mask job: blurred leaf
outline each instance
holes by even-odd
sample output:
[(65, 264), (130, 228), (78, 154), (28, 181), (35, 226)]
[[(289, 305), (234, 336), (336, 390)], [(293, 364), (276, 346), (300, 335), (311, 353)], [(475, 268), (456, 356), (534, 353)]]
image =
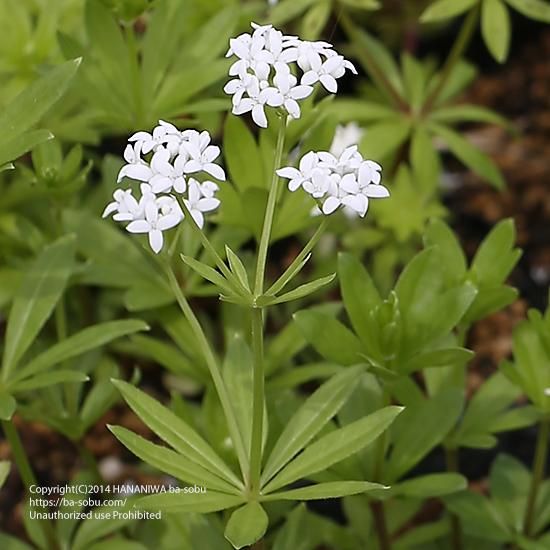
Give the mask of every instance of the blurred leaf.
[(63, 291), (74, 268), (75, 238), (73, 234), (61, 238), (44, 249), (28, 268), (14, 299), (8, 319), (2, 366), (2, 375), (4, 380), (8, 380), (13, 369), (35, 338), (51, 314)]
[(508, 4), (527, 17), (529, 17), (542, 22), (550, 23), (550, 5), (546, 2), (539, 0), (505, 0)]
[(483, 0), (482, 5), (482, 13), (481, 28), (484, 41), (492, 55), (498, 62), (502, 63), (507, 59), (510, 43), (510, 35), (511, 31), (510, 16), (507, 8), (502, 0)]
[(383, 490), (388, 488), (383, 485), (376, 483), (357, 481), (338, 481), (336, 482), (326, 482), (287, 491), (271, 493), (264, 498), (265, 501), (284, 500), (315, 500), (339, 498), (346, 496), (353, 495), (375, 490)]
[(229, 540), (235, 549), (239, 549), (253, 544), (257, 541), (262, 538), (267, 529), (269, 520), (267, 514), (259, 503), (253, 501), (246, 504), (232, 513), (226, 525), (225, 534), (226, 539)]
[(473, 171), (482, 177), (488, 180), (492, 185), (498, 189), (504, 188), (505, 182), (500, 171), (490, 158), (480, 151), (467, 140), (456, 132), (438, 124), (432, 123), (431, 126), (435, 133), (442, 137), (454, 155)]
[(178, 493), (155, 494), (140, 498), (137, 503), (137, 506), (156, 512), (161, 511), (165, 511), (168, 513), (184, 513), (203, 514), (210, 513), (234, 507), (240, 504), (244, 501), (244, 497), (213, 491), (208, 491), (205, 493)]
[(466, 11), (476, 4), (478, 0), (437, 0), (430, 5), (423, 13), (420, 18), (421, 22), (426, 23), (450, 18), (460, 14)]
[(16, 401), (12, 395), (2, 390), (0, 392), (0, 419), (3, 420), (10, 421), (17, 407)]
[(412, 498), (431, 498), (445, 495), (467, 489), (467, 481), (465, 477), (456, 473), (435, 473), (433, 474), (424, 475), (408, 480), (404, 481), (392, 487), (392, 495), (400, 495)]
[(332, 8), (332, 4), (331, 0), (321, 0), (310, 7), (302, 19), (300, 36), (305, 40), (317, 40), (327, 23), (331, 14)]

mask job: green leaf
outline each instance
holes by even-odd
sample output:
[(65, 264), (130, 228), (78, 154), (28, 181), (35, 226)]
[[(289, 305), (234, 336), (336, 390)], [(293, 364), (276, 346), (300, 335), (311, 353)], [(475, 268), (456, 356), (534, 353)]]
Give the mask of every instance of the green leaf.
[(129, 319), (102, 323), (84, 329), (52, 346), (25, 365), (17, 374), (15, 379), (19, 380), (48, 369), (71, 358), (75, 357), (93, 349), (100, 347), (120, 337), (149, 329), (148, 325), (142, 321)]
[(275, 476), (263, 489), (264, 494), (272, 492), (281, 487), (299, 479), (308, 477), (316, 473), (327, 469), (334, 464), (352, 455), (373, 442), (381, 433), (385, 431), (388, 427), (401, 412), (404, 407), (389, 406), (334, 431), (322, 437), (308, 447)]
[(234, 294), (233, 289), (228, 281), (216, 270), (206, 264), (199, 261), (192, 257), (181, 254), (180, 256), (183, 262), (205, 279), (211, 282), (226, 293), (230, 295)]
[(375, 10), (381, 8), (379, 0), (339, 0), (340, 2), (353, 8), (369, 10)]
[(506, 0), (508, 4), (527, 17), (543, 22), (550, 23), (550, 5), (546, 2), (539, 0)]
[(431, 127), (447, 144), (452, 153), (473, 171), (490, 182), (494, 186), (498, 189), (502, 189), (506, 184), (500, 171), (490, 158), (479, 150), (462, 136), (456, 132), (438, 124), (432, 123)]
[(335, 99), (331, 104), (327, 106), (325, 110), (328, 115), (342, 122), (371, 122), (391, 118), (395, 118), (398, 116), (394, 110), (383, 104), (366, 101), (363, 99)]
[(430, 474), (404, 481), (392, 487), (392, 495), (400, 495), (411, 498), (431, 498), (445, 495), (457, 492), (467, 488), (467, 481), (465, 477), (456, 473), (437, 473)]
[(244, 265), (238, 256), (232, 251), (230, 247), (226, 245), (225, 249), (226, 253), (232, 273), (235, 275), (240, 283), (245, 289), (250, 290), (247, 271)]
[(317, 39), (325, 27), (328, 21), (332, 11), (332, 4), (331, 0), (321, 0), (309, 8), (302, 19), (300, 36), (305, 40), (309, 40), (313, 41)]
[(0, 488), (2, 487), (9, 474), (11, 466), (9, 461), (3, 460), (1, 461), (0, 462)]
[(244, 496), (230, 495), (214, 491), (207, 491), (206, 493), (196, 492), (198, 493), (170, 494), (171, 493), (150, 495), (138, 500), (137, 504), (140, 508), (144, 508), (153, 511), (165, 511), (169, 513), (182, 513), (205, 514), (219, 511), (234, 507), (244, 502)]
[(455, 424), (462, 410), (463, 402), (463, 392), (455, 388), (449, 388), (413, 407), (408, 407), (395, 423), (392, 429), (393, 450), (385, 468), (385, 480), (391, 482), (397, 480), (413, 467), (430, 451), (437, 445), (440, 444)]
[(0, 166), (11, 160), (17, 159), (25, 153), (31, 150), (40, 144), (52, 139), (55, 136), (46, 130), (33, 130), (18, 136), (11, 140), (0, 145)]
[(460, 104), (441, 107), (433, 111), (430, 115), (430, 119), (437, 122), (448, 123), (473, 122), (477, 122), (495, 124), (507, 127), (511, 124), (506, 119), (497, 113), (487, 108), (481, 106), (468, 104)]
[(59, 369), (52, 372), (43, 373), (26, 379), (22, 381), (16, 382), (10, 386), (16, 393), (42, 388), (61, 383), (70, 382), (85, 382), (89, 380), (89, 377), (85, 374), (81, 372), (68, 370), (59, 370)]
[(205, 468), (189, 460), (168, 448), (157, 445), (132, 432), (120, 426), (108, 426), (109, 429), (122, 444), (136, 456), (148, 464), (178, 479), (190, 484), (196, 484), (214, 490), (232, 494), (239, 494), (239, 490), (221, 478), (213, 474)]
[(74, 269), (75, 238), (73, 234), (61, 238), (44, 249), (40, 255), (28, 266), (26, 273), (14, 299), (8, 319), (2, 366), (4, 380), (9, 379), (11, 372), (37, 335), (49, 317), (62, 294), (69, 278)]
[(353, 382), (363, 371), (363, 367), (351, 367), (336, 375), (319, 387), (304, 403), (297, 411), (287, 424), (273, 448), (262, 474), (261, 482), (263, 486), (305, 447), (339, 411), (355, 388)]
[(462, 366), (466, 363), (473, 357), (474, 353), (470, 350), (458, 347), (425, 351), (415, 355), (403, 365), (399, 365), (399, 371), (405, 373), (411, 373), (425, 368), (436, 367), (444, 367), (461, 365)]
[(266, 186), (264, 170), (258, 146), (254, 137), (246, 125), (242, 117), (232, 116), (227, 116), (224, 130), (224, 151), (231, 181), (242, 191), (247, 188), (252, 187), (257, 187), (262, 188)]
[(246, 504), (232, 513), (227, 523), (224, 535), (227, 540), (232, 544), (235, 549), (239, 549), (253, 544), (262, 538), (267, 529), (269, 520), (267, 514), (259, 503), (253, 501)]
[(317, 484), (292, 490), (272, 493), (263, 498), (264, 501), (289, 500), (297, 501), (304, 500), (317, 500), (339, 498), (346, 496), (358, 494), (374, 490), (384, 490), (389, 488), (385, 486), (377, 483), (358, 481), (339, 481), (335, 482), (329, 482)]
[(282, 0), (270, 11), (270, 22), (274, 25), (280, 25), (298, 16), (302, 13), (309, 7), (319, 0)]
[(420, 20), (421, 22), (426, 23), (451, 18), (466, 11), (475, 5), (478, 0), (438, 0), (432, 3), (422, 14)]
[(344, 304), (353, 327), (357, 334), (370, 350), (375, 344), (372, 340), (372, 319), (370, 312), (374, 311), (381, 303), (381, 299), (372, 279), (360, 261), (353, 254), (340, 253), (338, 257), (338, 272)]
[[(269, 303), (276, 304), (297, 300), (309, 295), (330, 283), (335, 279), (336, 274), (332, 274), (301, 285), (294, 289), (277, 297)], [(260, 302), (261, 297), (258, 301)]]
[(186, 423), (180, 418), (155, 400), (140, 390), (127, 383), (120, 380), (113, 380), (113, 384), (117, 387), (130, 407), (153, 432), (189, 460), (205, 467), (206, 469), (240, 488), (242, 484), (235, 475), (204, 439), (199, 435)]
[(405, 119), (404, 120), (388, 121), (384, 121), (371, 125), (360, 142), (359, 150), (366, 157), (376, 159), (381, 159), (393, 152), (410, 136), (411, 126), (409, 121)]
[(11, 536), (0, 532), (0, 547), (4, 550), (35, 550), (35, 547), (23, 542), (16, 538)]
[(498, 62), (502, 63), (507, 59), (510, 43), (511, 26), (509, 12), (502, 0), (483, 0), (482, 7), (482, 11), (481, 28), (484, 41), (492, 55)]
[(484, 285), (493, 285), (502, 283), (507, 277), (521, 256), (521, 251), (514, 248), (516, 236), (514, 221), (510, 219), (500, 221), (483, 241), (477, 251), (472, 262), (470, 270), (475, 283)]
[(434, 146), (432, 139), (427, 131), (422, 125), (417, 125), (411, 138), (410, 153), (411, 162), (415, 177), (416, 183), (424, 190), (430, 193), (436, 188), (441, 170), (441, 163), (437, 152)]
[(80, 64), (80, 58), (62, 64), (54, 68), (29, 86), (6, 108), (0, 112), (0, 128), (2, 128), (2, 135), (0, 139), (0, 152), (6, 142), (11, 141), (25, 132), (35, 125), (55, 102), (63, 95)]
[(309, 310), (303, 310), (293, 315), (294, 319), (307, 341), (315, 348), (317, 352), (330, 361), (345, 365), (349, 365), (360, 362), (360, 354), (362, 350), (361, 343), (354, 334), (339, 321), (332, 316), (318, 312)]
[(449, 283), (455, 284), (460, 282), (465, 278), (467, 267), (466, 258), (461, 246), (455, 234), (449, 226), (440, 220), (432, 220), (426, 230), (424, 237), (424, 243), (426, 247), (437, 246), (436, 253), (441, 257), (441, 263), (444, 267), (448, 278)]
[(3, 420), (10, 421), (17, 407), (17, 403), (13, 396), (9, 394), (4, 391), (0, 391), (0, 419)]
[(459, 516), (463, 523), (463, 528), (466, 533), (477, 536), (483, 539), (499, 542), (504, 542), (509, 540), (510, 536), (505, 525), (488, 499), (477, 493), (464, 491), (451, 496), (446, 497), (444, 501), (449, 510)]

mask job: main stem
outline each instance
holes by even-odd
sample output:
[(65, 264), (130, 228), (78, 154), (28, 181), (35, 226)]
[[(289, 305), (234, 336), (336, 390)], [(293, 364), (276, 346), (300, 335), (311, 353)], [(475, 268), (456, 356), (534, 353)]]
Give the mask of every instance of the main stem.
[[(456, 514), (451, 513), (450, 520), (451, 518), (451, 546), (452, 550), (462, 550), (463, 546), (462, 528), (461, 525), (460, 520)], [(458, 461), (458, 450), (455, 448), (446, 448), (445, 451), (447, 471), (452, 472), (458, 472), (459, 468)]]
[(268, 198), (258, 253), (258, 257), (256, 267), (254, 292), (256, 297), (260, 296), (263, 292), (267, 255), (269, 247), (275, 210), (278, 194), (278, 189), (279, 177), (276, 172), (280, 167), (283, 153), (286, 127), (287, 115), (280, 115), (278, 132), (271, 185), (269, 192)]
[(479, 4), (471, 9), (463, 23), (458, 36), (451, 50), (442, 70), (441, 76), (435, 87), (426, 101), (422, 111), (428, 114), (435, 103), (448, 80), (456, 64), (466, 49), (470, 41), (476, 26), (479, 14)]
[(528, 498), (524, 522), (524, 535), (528, 537), (532, 534), (535, 512), (537, 498), (540, 487), (544, 477), (545, 470), (548, 454), (548, 450), (550, 434), (550, 418), (544, 417), (541, 421), (538, 430), (537, 441), (533, 469), (532, 480)]
[[(9, 443), (14, 461), (16, 465), (27, 494), (30, 494), (30, 489), (32, 485), (37, 485), (37, 481), (25, 451), (18, 433), (12, 422), (8, 421), (2, 421), (2, 427), (6, 438)], [(52, 550), (57, 550), (59, 547), (52, 524), (47, 520), (39, 520), (39, 524), (43, 532), (45, 538)]]
[(253, 402), (252, 425), (250, 456), (250, 485), (249, 489), (252, 494), (259, 494), (260, 487), (259, 487), (261, 471), (262, 445), (263, 435), (264, 397), (264, 370), (263, 347), (263, 322), (262, 309), (258, 308), (252, 308), (252, 337), (253, 359)]
[(174, 273), (167, 260), (163, 265), (171, 287), (179, 306), (190, 325), (204, 357), (222, 406), (225, 415), (244, 479), (248, 474), (248, 460), (245, 449), (236, 418), (226, 386), (216, 359), (200, 323), (197, 318), (183, 293)]
[[(263, 418), (265, 401), (264, 380), (263, 318), (262, 309), (253, 307), (251, 312), (252, 322), (253, 382), (253, 405), (252, 428), (250, 447), (250, 468), (248, 489), (251, 495), (258, 495), (260, 491), (260, 481), (262, 457), (263, 425)], [(263, 294), (267, 256), (278, 195), (278, 189), (279, 177), (276, 173), (281, 164), (284, 147), (287, 117), (286, 115), (280, 115), (279, 124), (272, 176), (259, 246), (255, 275), (254, 294), (256, 298)]]

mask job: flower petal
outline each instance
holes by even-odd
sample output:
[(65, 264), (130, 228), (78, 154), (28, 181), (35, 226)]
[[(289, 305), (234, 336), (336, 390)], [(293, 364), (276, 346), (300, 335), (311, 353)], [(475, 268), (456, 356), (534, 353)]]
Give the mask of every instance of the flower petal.
[(163, 246), (163, 234), (158, 228), (149, 232), (149, 243), (152, 250), (157, 254), (159, 253)]
[(151, 228), (150, 224), (145, 220), (135, 220), (130, 223), (126, 228), (127, 231), (131, 233), (148, 233)]

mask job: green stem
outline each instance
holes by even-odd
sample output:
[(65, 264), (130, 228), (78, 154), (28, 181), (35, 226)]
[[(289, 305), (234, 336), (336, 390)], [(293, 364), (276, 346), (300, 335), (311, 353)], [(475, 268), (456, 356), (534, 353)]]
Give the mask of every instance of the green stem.
[[(407, 103), (379, 65), (375, 57), (371, 55), (370, 51), (366, 47), (361, 47), (356, 50), (355, 54), (366, 68), (372, 77), (386, 92), (396, 107), (403, 111), (408, 111), (409, 107)], [(348, 14), (342, 11), (340, 18), (343, 27), (346, 33), (352, 41), (355, 40), (359, 45), (361, 41), (357, 27)]]
[(201, 228), (196, 223), (182, 197), (176, 194), (176, 198), (185, 216), (189, 221), (194, 232), (197, 234), (201, 241), (203, 246), (210, 254), (214, 260), (217, 266), (228, 281), (234, 288), (237, 293), (244, 296), (243, 289), (235, 282), (235, 278), (225, 263)]
[(474, 32), (479, 15), (480, 2), (474, 8), (470, 10), (463, 23), (457, 38), (445, 63), (439, 80), (431, 93), (428, 97), (423, 108), (423, 113), (429, 113), (434, 105), (448, 80), (456, 64), (462, 56), (470, 41)]
[(252, 337), (253, 359), (254, 364), (253, 369), (253, 400), (252, 427), (250, 453), (250, 466), (249, 489), (250, 493), (258, 496), (261, 471), (263, 430), (264, 402), (264, 377), (263, 338), (263, 322), (262, 309), (258, 308), (252, 308)]
[[(22, 481), (28, 495), (31, 495), (30, 487), (38, 485), (36, 478), (29, 461), (16, 428), (11, 421), (2, 421), (2, 427), (6, 438), (10, 446), (13, 458), (19, 472)], [(39, 520), (39, 524), (43, 532), (45, 539), (52, 550), (56, 550), (60, 548), (52, 525), (48, 520)], [(45, 510), (36, 510), (40, 512)]]
[(539, 490), (544, 477), (546, 464), (548, 455), (548, 449), (550, 434), (550, 417), (544, 417), (539, 424), (531, 484), (529, 492), (524, 521), (524, 536), (531, 537), (535, 516), (536, 503)]
[(391, 542), (387, 527), (383, 502), (375, 499), (371, 504), (371, 508), (373, 515), (375, 527), (377, 533), (379, 544), (379, 550), (391, 550)]
[(267, 257), (278, 193), (278, 189), (279, 177), (276, 172), (280, 166), (283, 154), (287, 117), (286, 115), (279, 115), (279, 125), (271, 186), (269, 192), (260, 241), (255, 276), (254, 292), (256, 297), (262, 295), (263, 290)]
[[(463, 550), (463, 542), (462, 529), (459, 517), (452, 512), (450, 516), (451, 522), (451, 546), (452, 550)], [(446, 463), (447, 471), (452, 472), (459, 472), (458, 449), (446, 447), (445, 450)]]
[(317, 243), (322, 235), (328, 223), (327, 217), (324, 217), (322, 222), (319, 226), (306, 245), (281, 276), (268, 290), (265, 294), (270, 294), (274, 295), (283, 289), (293, 276), (296, 269), (311, 251)]
[(164, 261), (163, 266), (172, 290), (175, 296), (179, 306), (190, 325), (198, 344), (205, 359), (211, 376), (219, 397), (228, 425), (229, 432), (235, 448), (244, 480), (248, 474), (248, 460), (243, 442), (229, 394), (216, 359), (200, 323), (197, 318), (183, 293), (174, 273), (168, 261)]

